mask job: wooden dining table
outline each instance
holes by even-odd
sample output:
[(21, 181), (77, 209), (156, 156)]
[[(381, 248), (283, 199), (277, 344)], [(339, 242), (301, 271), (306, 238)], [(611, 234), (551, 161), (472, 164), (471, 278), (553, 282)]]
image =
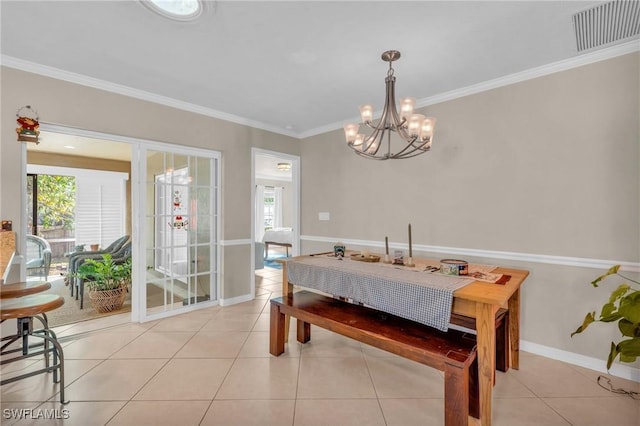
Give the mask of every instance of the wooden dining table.
[[(452, 314), (462, 315), (475, 319), (477, 335), (477, 345), (480, 413), (480, 424), (484, 426), (491, 425), (492, 409), (492, 394), (496, 368), (496, 337), (495, 320), (497, 311), (502, 308), (508, 309), (509, 317), (510, 367), (519, 370), (520, 310), (520, 289), (529, 272), (525, 270), (498, 267), (491, 272), (504, 275), (509, 278), (506, 283), (500, 284), (478, 281), (474, 281), (454, 291), (453, 295)], [(283, 271), (282, 277), (283, 289), (283, 295), (293, 294), (293, 285), (289, 281), (286, 263), (306, 256), (282, 259)], [(439, 264), (439, 260), (414, 258), (415, 263)], [(289, 321), (287, 318), (285, 336), (289, 336), (288, 329)]]

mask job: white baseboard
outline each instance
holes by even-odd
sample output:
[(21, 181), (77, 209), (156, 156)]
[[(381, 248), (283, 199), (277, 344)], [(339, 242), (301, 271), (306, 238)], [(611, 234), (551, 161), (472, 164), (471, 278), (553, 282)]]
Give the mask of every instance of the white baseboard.
[(640, 369), (620, 364), (613, 364), (611, 369), (607, 373), (606, 366), (606, 361), (599, 359), (562, 350), (546, 346), (531, 342), (520, 340), (520, 349), (527, 352), (586, 368), (636, 382), (640, 382)]
[(229, 306), (249, 301), (254, 299), (254, 296), (250, 294), (246, 294), (244, 295), (243, 295), (231, 298), (222, 298), (219, 300), (220, 306)]

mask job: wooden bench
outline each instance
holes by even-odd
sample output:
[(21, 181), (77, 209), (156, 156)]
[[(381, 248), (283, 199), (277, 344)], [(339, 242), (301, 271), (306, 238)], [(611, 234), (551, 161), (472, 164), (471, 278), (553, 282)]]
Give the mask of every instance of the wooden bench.
[[(495, 365), (497, 370), (503, 372), (507, 372), (510, 366), (509, 333), (509, 314), (507, 309), (499, 309), (496, 314), (495, 322), (496, 336), (496, 361)], [(476, 323), (475, 318), (464, 316), (455, 313), (451, 315), (450, 324), (454, 324), (468, 329), (475, 330), (476, 328)], [(495, 374), (494, 376), (494, 384), (495, 382)]]
[(281, 355), (285, 348), (285, 314), (297, 318), (297, 340), (302, 343), (310, 341), (310, 324), (315, 325), (398, 355), (435, 368), (444, 372), (445, 425), (451, 426), (468, 425), (470, 415), (479, 419), (479, 399), (477, 375), (476, 346), (475, 336), (455, 330), (443, 332), (427, 326), (370, 308), (349, 303), (308, 291), (300, 291), (287, 296), (271, 299), (270, 324), (270, 353), (275, 356)]

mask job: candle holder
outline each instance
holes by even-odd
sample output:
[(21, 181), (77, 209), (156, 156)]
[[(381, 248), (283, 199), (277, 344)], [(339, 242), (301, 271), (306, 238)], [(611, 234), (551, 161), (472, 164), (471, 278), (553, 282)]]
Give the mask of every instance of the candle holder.
[(416, 265), (413, 262), (413, 261), (412, 257), (409, 257), (405, 260), (404, 265), (409, 267), (413, 267)]
[(383, 259), (383, 263), (389, 264), (392, 263), (391, 259), (389, 255), (390, 254), (385, 254)]

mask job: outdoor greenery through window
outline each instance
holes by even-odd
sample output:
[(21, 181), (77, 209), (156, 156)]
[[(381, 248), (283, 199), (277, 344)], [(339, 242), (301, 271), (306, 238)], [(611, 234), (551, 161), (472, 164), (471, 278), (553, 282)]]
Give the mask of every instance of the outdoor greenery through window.
[[(27, 215), (29, 227), (33, 234), (37, 234), (54, 228), (74, 231), (74, 226), (75, 209), (76, 201), (75, 197), (76, 187), (76, 182), (75, 177), (69, 176), (41, 175), (30, 175), (27, 181), (27, 190), (29, 197), (29, 202)], [(35, 188), (37, 195), (35, 201), (33, 196)]]

